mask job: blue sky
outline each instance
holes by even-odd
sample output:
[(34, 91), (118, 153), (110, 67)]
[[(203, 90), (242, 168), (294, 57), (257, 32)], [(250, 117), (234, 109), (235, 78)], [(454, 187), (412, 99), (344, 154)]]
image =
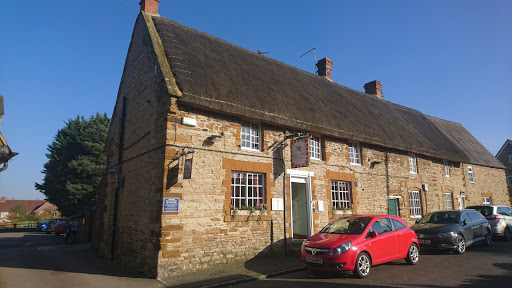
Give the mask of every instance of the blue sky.
[[(382, 81), (384, 99), (419, 110), (426, 114), (460, 123), (495, 156), (506, 139), (512, 138), (512, 16), (512, 1), (443, 1), (266, 1), (192, 1), (160, 0), (160, 15), (253, 51), (269, 51), (268, 56), (314, 74), (314, 55), (298, 56), (315, 47), (317, 60), (327, 56), (333, 60), (333, 81), (362, 92), (365, 83), (375, 80)], [(139, 9), (139, 0), (35, 1), (6, 1), (0, 11), (0, 95), (4, 96), (5, 112), (0, 129), (13, 150), (20, 153), (9, 163), (9, 168), (0, 174), (0, 195), (12, 199), (44, 199), (44, 195), (34, 189), (34, 182), (41, 182), (46, 149), (66, 120), (81, 115), (88, 117), (98, 112), (112, 114), (132, 31)]]

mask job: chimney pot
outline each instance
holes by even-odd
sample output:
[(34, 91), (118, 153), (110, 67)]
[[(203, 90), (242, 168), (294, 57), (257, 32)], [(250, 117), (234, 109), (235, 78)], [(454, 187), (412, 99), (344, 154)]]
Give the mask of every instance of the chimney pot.
[(148, 13), (146, 14), (158, 15), (158, 9), (159, 1), (161, 0), (141, 0), (139, 4), (140, 6), (140, 11), (143, 12)]
[(332, 81), (332, 71), (333, 61), (330, 59), (326, 57), (318, 61), (316, 65), (318, 69), (318, 75), (320, 76), (324, 76), (328, 79)]
[(379, 81), (375, 80), (370, 82), (369, 82), (364, 85), (365, 93), (369, 94), (376, 95), (378, 98), (383, 99), (382, 88), (382, 83)]

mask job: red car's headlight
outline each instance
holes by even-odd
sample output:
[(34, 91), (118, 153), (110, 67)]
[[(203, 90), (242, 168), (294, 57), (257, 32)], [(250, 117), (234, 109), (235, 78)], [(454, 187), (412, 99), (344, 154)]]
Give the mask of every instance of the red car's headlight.
[(349, 241), (348, 241), (337, 247), (333, 249), (330, 255), (339, 255), (345, 253), (349, 250), (351, 246), (351, 242)]

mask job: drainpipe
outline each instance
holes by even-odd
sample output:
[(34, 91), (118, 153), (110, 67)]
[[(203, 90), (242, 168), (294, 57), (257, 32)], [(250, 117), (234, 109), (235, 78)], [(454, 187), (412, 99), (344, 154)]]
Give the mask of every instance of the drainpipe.
[(284, 228), (284, 248), (285, 256), (287, 256), (287, 242), (286, 223), (286, 167), (284, 157), (284, 148), (283, 151), (283, 160), (282, 158), (283, 164), (283, 170), (284, 168), (283, 175), (283, 210), (284, 220), (283, 224)]
[(388, 157), (388, 153), (386, 150), (385, 155), (385, 161), (386, 177), (386, 189), (387, 195), (389, 198), (389, 172), (388, 167), (389, 169)]
[(126, 97), (123, 97), (122, 107), (121, 120), (119, 131), (118, 150), (118, 159), (116, 175), (116, 184), (114, 201), (113, 214), (112, 240), (111, 245), (111, 256), (113, 260), (115, 256), (116, 235), (117, 229), (118, 207), (118, 202), (121, 183), (122, 169), (122, 160), (124, 144), (124, 134), (126, 111)]
[[(464, 163), (461, 162), (463, 178), (465, 186), (465, 190), (467, 191), (461, 191), (459, 192), (459, 196), (460, 200), (458, 201), (461, 201), (463, 205), (462, 204), (462, 209), (464, 209), (465, 200), (463, 196), (463, 195), (466, 196), (466, 192), (469, 192), (469, 187), (466, 176), (466, 166), (465, 168)], [(462, 192), (464, 193), (461, 193)]]

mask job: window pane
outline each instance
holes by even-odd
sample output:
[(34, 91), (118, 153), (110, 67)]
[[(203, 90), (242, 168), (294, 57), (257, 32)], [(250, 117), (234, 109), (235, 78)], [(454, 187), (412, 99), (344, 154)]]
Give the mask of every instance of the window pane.
[(473, 183), (474, 181), (474, 177), (473, 170), (471, 166), (468, 166), (468, 177), (470, 182)]
[(418, 191), (409, 191), (409, 195), (410, 213), (411, 217), (421, 217), (422, 214), (421, 209), (421, 205), (420, 192)]
[(334, 209), (338, 209), (342, 208), (351, 209), (352, 207), (350, 186), (350, 182), (338, 181), (331, 181), (331, 193), (332, 205)]
[(310, 149), (310, 157), (313, 159), (321, 160), (320, 143), (320, 137), (310, 137), (309, 145)]
[(259, 124), (255, 123), (246, 122), (242, 122), (241, 137), (241, 146), (244, 148), (259, 150), (259, 143), (260, 139), (259, 134), (260, 134), (259, 129)]
[(231, 204), (240, 209), (247, 207), (258, 207), (262, 204), (265, 204), (264, 191), (264, 182), (263, 174), (256, 173), (234, 172), (232, 174), (232, 185)]
[(352, 164), (361, 164), (360, 157), (359, 145), (356, 143), (350, 143), (348, 144), (349, 156), (349, 162)]

